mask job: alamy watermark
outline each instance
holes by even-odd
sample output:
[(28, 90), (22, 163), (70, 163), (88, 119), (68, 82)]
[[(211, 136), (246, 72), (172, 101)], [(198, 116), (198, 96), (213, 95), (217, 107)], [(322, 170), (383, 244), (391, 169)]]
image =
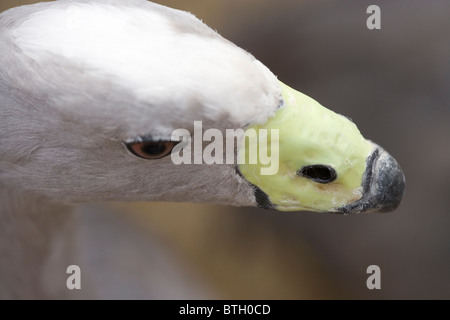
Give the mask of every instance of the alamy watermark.
[(81, 288), (81, 270), (79, 266), (77, 265), (71, 265), (67, 267), (66, 272), (66, 273), (71, 275), (67, 277), (66, 284), (66, 285), (69, 290), (73, 290), (75, 289), (80, 290)]
[[(172, 162), (177, 165), (182, 164), (259, 164), (263, 165), (260, 169), (260, 175), (273, 175), (277, 173), (279, 168), (279, 129), (259, 129), (250, 128), (244, 131), (243, 129), (225, 129), (225, 136), (221, 130), (213, 128), (208, 129), (203, 132), (203, 128), (202, 121), (194, 121), (194, 133), (192, 137), (190, 132), (186, 129), (177, 129), (172, 132), (171, 141), (182, 141), (173, 148), (171, 155)], [(248, 147), (240, 147), (248, 143)], [(204, 147), (204, 142), (209, 143)]]
[(366, 13), (371, 15), (367, 18), (366, 25), (369, 30), (380, 29), (381, 29), (381, 10), (379, 6), (375, 5), (371, 5), (367, 8)]
[(381, 270), (379, 266), (377, 265), (371, 265), (367, 267), (366, 272), (366, 273), (371, 275), (367, 278), (366, 285), (369, 290), (377, 289), (381, 289)]

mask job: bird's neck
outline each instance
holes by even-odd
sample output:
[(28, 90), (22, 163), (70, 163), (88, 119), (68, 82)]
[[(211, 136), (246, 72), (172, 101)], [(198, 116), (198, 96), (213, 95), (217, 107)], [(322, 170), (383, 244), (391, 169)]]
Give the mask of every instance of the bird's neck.
[(18, 190), (6, 186), (0, 180), (0, 298), (49, 298), (64, 293), (62, 288), (67, 289), (65, 285), (67, 277), (66, 270), (73, 251), (71, 235), (73, 234), (72, 213), (71, 207), (59, 204), (55, 204), (43, 198), (24, 195)]

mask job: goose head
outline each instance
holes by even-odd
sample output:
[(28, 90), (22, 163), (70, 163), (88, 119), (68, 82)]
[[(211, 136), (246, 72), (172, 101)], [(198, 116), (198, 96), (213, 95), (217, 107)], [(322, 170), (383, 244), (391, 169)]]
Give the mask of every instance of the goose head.
[[(272, 72), (250, 54), (222, 37), (191, 14), (141, 0), (122, 1), (114, 0), (63, 0), (11, 9), (0, 15), (0, 179), (26, 192), (71, 204), (101, 200), (136, 201), (184, 201), (273, 208), (283, 210), (331, 211), (344, 213), (390, 210), (399, 205), (404, 187), (404, 177), (399, 165), (385, 150), (365, 139), (351, 121), (321, 106), (317, 102), (282, 84)], [(172, 155), (178, 140), (187, 141), (196, 133), (196, 124), (200, 121), (202, 134), (210, 129), (223, 134), (224, 144), (227, 130), (241, 129), (232, 152), (235, 163), (219, 163), (175, 164)], [(265, 164), (258, 155), (255, 163), (237, 161), (251, 150), (250, 144), (245, 143), (245, 134), (253, 130), (257, 135), (266, 130), (278, 129), (277, 143), (279, 154), (279, 168), (271, 175), (261, 174)], [(181, 128), (185, 134), (174, 141), (173, 133)], [(201, 152), (208, 142), (202, 141)], [(273, 135), (267, 141), (276, 140)]]

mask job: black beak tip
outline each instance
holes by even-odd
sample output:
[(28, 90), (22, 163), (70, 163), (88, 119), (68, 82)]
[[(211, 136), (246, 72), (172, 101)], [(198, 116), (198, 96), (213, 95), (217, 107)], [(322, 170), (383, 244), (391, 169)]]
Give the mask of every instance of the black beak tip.
[(405, 176), (398, 162), (390, 155), (386, 152), (382, 151), (377, 162), (376, 162), (374, 170), (373, 182), (375, 189), (374, 195), (376, 196), (376, 201), (379, 212), (387, 212), (395, 210), (399, 205), (403, 197), (405, 186)]
[(356, 201), (338, 209), (337, 211), (345, 214), (367, 212), (389, 212), (395, 210), (399, 205), (402, 199), (405, 189), (405, 177), (401, 168), (397, 161), (391, 155), (381, 148), (377, 146), (367, 160), (367, 167), (363, 179), (363, 194), (362, 198)]

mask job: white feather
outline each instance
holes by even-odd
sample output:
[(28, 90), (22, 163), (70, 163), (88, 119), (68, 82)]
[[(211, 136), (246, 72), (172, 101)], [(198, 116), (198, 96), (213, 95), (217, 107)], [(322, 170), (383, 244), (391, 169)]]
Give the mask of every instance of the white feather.
[[(195, 120), (203, 120), (203, 129), (214, 128), (222, 130), (240, 128), (255, 122), (265, 122), (280, 105), (281, 95), (277, 79), (265, 66), (248, 53), (223, 38), (190, 14), (140, 0), (63, 0), (16, 8), (0, 14), (0, 247), (3, 259), (0, 264), (0, 297), (55, 297), (65, 290), (64, 284), (51, 282), (55, 273), (74, 258), (64, 248), (71, 248), (71, 237), (65, 226), (70, 222), (72, 204), (94, 201), (115, 200), (141, 200), (206, 202), (256, 206), (253, 187), (237, 174), (233, 165), (204, 165), (176, 166), (167, 158), (156, 161), (147, 161), (133, 156), (125, 147), (123, 142), (146, 134), (158, 138), (170, 138), (172, 131), (179, 128), (192, 130)], [(44, 271), (38, 275), (28, 272), (35, 269)], [(62, 243), (55, 250), (54, 242)]]

